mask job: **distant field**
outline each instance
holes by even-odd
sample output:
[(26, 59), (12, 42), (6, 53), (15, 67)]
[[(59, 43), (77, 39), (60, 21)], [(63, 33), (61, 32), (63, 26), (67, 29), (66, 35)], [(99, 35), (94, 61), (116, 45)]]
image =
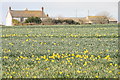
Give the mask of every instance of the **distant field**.
[(2, 39), (2, 56), (3, 78), (117, 78), (120, 73), (119, 71), (118, 73), (118, 26), (116, 25), (90, 25), (84, 26), (86, 25), (74, 26), (75, 25), (69, 26), (62, 26), (58, 25), (60, 26), (23, 26), (3, 27), (2, 30)]

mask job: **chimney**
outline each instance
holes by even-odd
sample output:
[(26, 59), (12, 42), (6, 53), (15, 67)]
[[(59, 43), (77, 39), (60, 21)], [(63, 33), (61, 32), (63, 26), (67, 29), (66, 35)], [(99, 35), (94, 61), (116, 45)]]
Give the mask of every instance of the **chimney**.
[(42, 7), (42, 12), (44, 12), (44, 7)]
[(41, 20), (43, 20), (43, 19), (44, 7), (42, 7), (42, 15)]
[(26, 8), (25, 11), (28, 11), (28, 8)]
[(11, 10), (11, 7), (9, 7), (9, 10)]
[(48, 13), (47, 16), (48, 17), (49, 17)]

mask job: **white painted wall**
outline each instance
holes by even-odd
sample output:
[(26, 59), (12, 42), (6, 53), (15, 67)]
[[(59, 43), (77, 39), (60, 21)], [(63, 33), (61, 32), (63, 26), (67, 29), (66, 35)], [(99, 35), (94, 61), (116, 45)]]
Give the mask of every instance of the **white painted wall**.
[(9, 11), (6, 18), (6, 26), (12, 26), (12, 17)]
[(20, 21), (20, 18), (12, 18), (19, 21)]

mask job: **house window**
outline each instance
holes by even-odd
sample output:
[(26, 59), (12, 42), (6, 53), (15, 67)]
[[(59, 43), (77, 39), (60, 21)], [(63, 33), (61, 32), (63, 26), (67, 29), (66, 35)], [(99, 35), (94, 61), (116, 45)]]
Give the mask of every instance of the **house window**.
[(24, 22), (24, 18), (22, 16), (20, 19), (20, 22)]

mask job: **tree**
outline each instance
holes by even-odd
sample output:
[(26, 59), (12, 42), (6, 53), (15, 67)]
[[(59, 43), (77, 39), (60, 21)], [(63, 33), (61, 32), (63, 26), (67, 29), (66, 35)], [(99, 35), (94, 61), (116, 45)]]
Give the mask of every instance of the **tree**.
[(25, 23), (34, 23), (38, 24), (42, 22), (42, 20), (38, 17), (27, 17), (29, 18), (25, 20)]

